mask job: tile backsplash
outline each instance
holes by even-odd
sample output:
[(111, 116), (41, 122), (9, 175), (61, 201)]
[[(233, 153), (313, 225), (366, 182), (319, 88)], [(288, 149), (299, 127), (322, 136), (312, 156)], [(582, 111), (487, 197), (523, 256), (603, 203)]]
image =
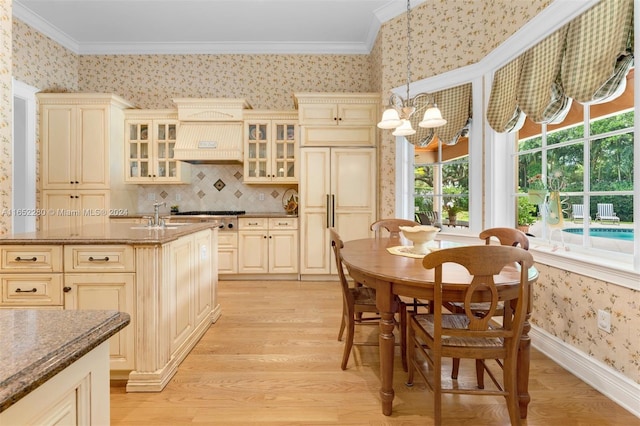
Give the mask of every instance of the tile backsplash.
[(166, 201), (166, 212), (173, 205), (178, 205), (180, 211), (203, 210), (243, 210), (249, 213), (263, 213), (284, 212), (282, 197), (285, 191), (290, 188), (296, 188), (296, 185), (248, 185), (243, 182), (243, 168), (241, 164), (224, 164), (206, 165), (191, 165), (191, 184), (172, 185), (138, 185), (138, 213), (144, 213), (154, 211), (152, 206), (155, 201)]

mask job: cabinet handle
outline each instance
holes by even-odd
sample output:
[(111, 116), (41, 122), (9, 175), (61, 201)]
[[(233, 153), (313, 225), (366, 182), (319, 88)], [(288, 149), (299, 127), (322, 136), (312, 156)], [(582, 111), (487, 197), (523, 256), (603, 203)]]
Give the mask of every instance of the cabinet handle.
[(29, 262), (33, 262), (37, 261), (37, 257), (26, 258), (22, 258), (19, 256), (15, 258), (15, 261), (21, 262), (21, 261), (25, 262), (23, 261)]
[(332, 225), (332, 227), (335, 227), (335, 194), (333, 194), (331, 195), (332, 199), (331, 213), (332, 217), (331, 219)]
[(22, 290), (19, 288), (18, 288), (14, 291), (17, 293), (36, 293), (37, 291), (37, 289), (35, 288), (30, 289), (32, 290)]
[(66, 286), (64, 287), (63, 288), (63, 292), (67, 293), (71, 291), (73, 289), (70, 287)]
[(88, 259), (88, 260), (92, 262), (95, 261), (103, 261), (107, 262), (109, 261), (109, 257), (107, 256), (101, 259), (90, 256)]
[(285, 226), (289, 225), (288, 222), (278, 222), (278, 226)]
[(328, 194), (326, 194), (326, 218), (327, 228), (329, 228), (331, 227), (330, 222), (330, 218), (329, 214), (330, 208), (330, 195)]

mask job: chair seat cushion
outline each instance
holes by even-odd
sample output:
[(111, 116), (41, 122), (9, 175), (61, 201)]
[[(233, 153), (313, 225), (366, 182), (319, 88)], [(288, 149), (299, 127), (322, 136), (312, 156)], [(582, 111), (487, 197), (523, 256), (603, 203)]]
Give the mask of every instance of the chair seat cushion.
[[(442, 335), (442, 344), (445, 346), (468, 347), (500, 347), (504, 344), (501, 338), (462, 338)], [(443, 328), (458, 329), (467, 329), (469, 322), (465, 314), (446, 314), (442, 316), (442, 322)], [(422, 314), (418, 315), (414, 315), (412, 321), (415, 321), (432, 339), (434, 334), (434, 316), (431, 314)]]

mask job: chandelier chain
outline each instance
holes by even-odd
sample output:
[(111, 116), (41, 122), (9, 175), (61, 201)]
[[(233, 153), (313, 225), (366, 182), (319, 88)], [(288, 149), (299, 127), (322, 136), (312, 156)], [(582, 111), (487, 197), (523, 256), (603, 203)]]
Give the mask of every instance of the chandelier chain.
[(411, 72), (411, 64), (412, 60), (411, 51), (411, 11), (410, 0), (407, 0), (407, 79), (406, 98), (407, 102), (410, 102), (410, 94)]

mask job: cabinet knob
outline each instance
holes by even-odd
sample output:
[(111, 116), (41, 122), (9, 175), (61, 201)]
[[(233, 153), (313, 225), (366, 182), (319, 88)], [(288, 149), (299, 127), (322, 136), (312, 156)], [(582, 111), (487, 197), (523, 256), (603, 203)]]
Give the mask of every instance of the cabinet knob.
[(79, 181), (75, 181), (75, 184), (79, 184)]
[(66, 286), (64, 287), (63, 288), (63, 292), (67, 293), (70, 292), (72, 288), (67, 286)]
[(268, 237), (265, 235), (262, 237), (265, 239)]

